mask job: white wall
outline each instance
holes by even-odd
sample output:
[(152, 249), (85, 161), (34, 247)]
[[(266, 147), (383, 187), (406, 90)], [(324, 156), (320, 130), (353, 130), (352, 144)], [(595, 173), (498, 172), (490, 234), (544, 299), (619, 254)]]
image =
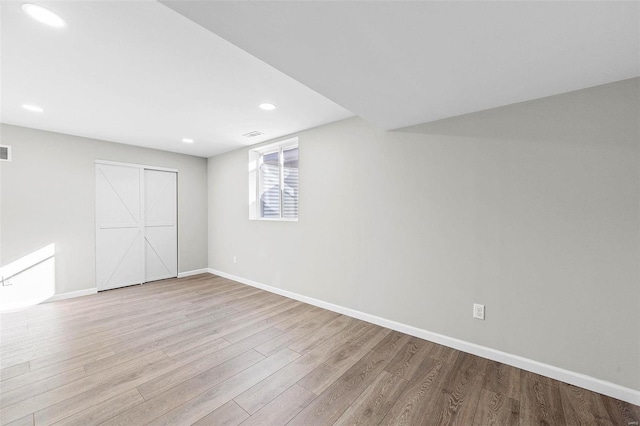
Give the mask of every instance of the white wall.
[(0, 162), (0, 265), (4, 266), (50, 244), (55, 244), (55, 294), (95, 288), (95, 160), (100, 159), (174, 168), (178, 168), (179, 272), (207, 268), (207, 176), (207, 159), (91, 139), (3, 124), (0, 128), (0, 144), (12, 146), (13, 162)]
[[(640, 79), (634, 79), (428, 124), (397, 132), (381, 132), (357, 117), (299, 133), (300, 153), (300, 214), (299, 223), (248, 221), (247, 149), (209, 158), (209, 268), (541, 362), (640, 390), (640, 192), (639, 155)], [(472, 303), (486, 304), (486, 321), (472, 319)]]

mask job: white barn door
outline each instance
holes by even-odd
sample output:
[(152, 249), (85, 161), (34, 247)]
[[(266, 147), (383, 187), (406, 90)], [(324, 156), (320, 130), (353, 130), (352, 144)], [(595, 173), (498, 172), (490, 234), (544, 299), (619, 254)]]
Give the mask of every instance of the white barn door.
[(144, 200), (145, 262), (145, 282), (177, 276), (177, 199), (176, 195), (177, 181), (177, 174), (172, 172), (145, 169), (144, 174)]
[(99, 291), (177, 276), (177, 173), (173, 171), (164, 171), (144, 168), (145, 166), (96, 162), (96, 284)]
[(102, 290), (142, 283), (144, 276), (142, 257), (143, 228), (141, 210), (141, 172), (139, 168), (116, 165), (96, 164), (96, 282), (98, 290)]

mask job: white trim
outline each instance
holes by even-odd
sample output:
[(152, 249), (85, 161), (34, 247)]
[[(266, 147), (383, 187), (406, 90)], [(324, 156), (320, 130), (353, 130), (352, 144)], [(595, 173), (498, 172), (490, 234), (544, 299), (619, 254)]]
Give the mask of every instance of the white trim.
[[(139, 282), (143, 283), (147, 282), (146, 278), (147, 274), (146, 265), (146, 226), (145, 217), (146, 213), (145, 204), (145, 169), (141, 167), (138, 172), (139, 174), (139, 215), (138, 230), (140, 237), (140, 264), (141, 266)], [(127, 286), (122, 284), (117, 287), (122, 287)], [(96, 263), (97, 261), (97, 250), (96, 252)], [(97, 211), (96, 209), (96, 221), (97, 219)], [(117, 264), (116, 268), (120, 266)]]
[(429, 331), (352, 309), (299, 294), (213, 269), (208, 267), (208, 273), (216, 275), (316, 306), (394, 330), (482, 357), (509, 365), (567, 383), (640, 406), (640, 391), (582, 374), (550, 365), (523, 357)]
[(258, 146), (254, 146), (250, 147), (250, 150), (261, 154), (265, 154), (271, 152), (275, 152), (284, 148), (289, 148), (294, 146), (298, 146), (298, 136), (289, 138), (275, 142), (268, 143)]
[(99, 164), (130, 167), (151, 170), (174, 172), (178, 173), (180, 170), (173, 168), (169, 168), (157, 166), (145, 165), (137, 164), (133, 163), (119, 162), (107, 160), (95, 160), (95, 164)]
[(298, 218), (286, 218), (283, 217), (279, 218), (258, 218), (254, 220), (263, 221), (270, 222), (268, 221), (279, 222), (297, 222), (299, 221)]
[(206, 268), (201, 268), (203, 269), (189, 270), (191, 271), (179, 272), (178, 274), (178, 278), (182, 278), (200, 274), (208, 273), (210, 269)]
[(97, 288), (90, 288), (92, 289), (87, 289), (70, 292), (62, 293), (53, 295), (48, 299), (41, 303), (47, 303), (62, 300), (79, 297), (84, 296), (95, 294), (97, 293)]

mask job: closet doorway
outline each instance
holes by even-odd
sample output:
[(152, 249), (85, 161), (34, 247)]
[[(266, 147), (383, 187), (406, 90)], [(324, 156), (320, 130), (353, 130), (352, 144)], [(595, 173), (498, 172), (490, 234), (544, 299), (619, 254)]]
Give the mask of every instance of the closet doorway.
[(96, 284), (99, 291), (168, 278), (177, 277), (177, 170), (141, 165), (96, 160)]

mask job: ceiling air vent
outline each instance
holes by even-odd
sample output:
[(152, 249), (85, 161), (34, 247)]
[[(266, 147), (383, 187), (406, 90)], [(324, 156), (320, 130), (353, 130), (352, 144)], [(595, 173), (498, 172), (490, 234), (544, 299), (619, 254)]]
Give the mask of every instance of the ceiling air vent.
[(11, 147), (9, 146), (0, 145), (0, 161), (11, 161)]
[(263, 133), (259, 131), (253, 131), (248, 133), (247, 133), (243, 135), (244, 137), (251, 138), (263, 135), (265, 133)]

